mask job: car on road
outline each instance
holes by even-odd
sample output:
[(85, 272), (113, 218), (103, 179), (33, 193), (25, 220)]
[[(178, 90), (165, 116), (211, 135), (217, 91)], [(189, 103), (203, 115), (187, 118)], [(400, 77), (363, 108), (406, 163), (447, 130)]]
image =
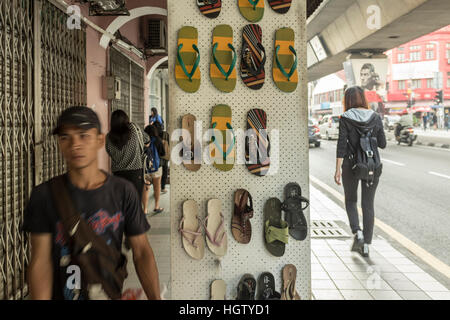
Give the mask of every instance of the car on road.
[(320, 147), (321, 142), (320, 141), (321, 136), (320, 135), (320, 131), (317, 125), (316, 126), (312, 120), (308, 120), (308, 127), (309, 141), (309, 145), (314, 144), (315, 147)]
[(324, 136), (326, 140), (334, 139), (338, 139), (339, 135), (339, 116), (333, 115), (327, 115), (323, 117), (323, 118), (319, 123), (319, 127), (320, 133), (323, 138)]

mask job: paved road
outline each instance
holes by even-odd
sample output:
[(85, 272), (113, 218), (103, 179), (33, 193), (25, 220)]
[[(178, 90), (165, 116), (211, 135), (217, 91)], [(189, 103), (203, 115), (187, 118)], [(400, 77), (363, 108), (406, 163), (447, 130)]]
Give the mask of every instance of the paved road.
[[(375, 201), (375, 213), (377, 218), (386, 223), (411, 240), (450, 266), (450, 150), (416, 146), (410, 147), (403, 145), (399, 146), (393, 143), (388, 143), (387, 149), (381, 151), (381, 156), (384, 160), (384, 168)], [(322, 141), (322, 147), (310, 149), (310, 173), (323, 182), (343, 194), (343, 189), (334, 183), (336, 141)]]

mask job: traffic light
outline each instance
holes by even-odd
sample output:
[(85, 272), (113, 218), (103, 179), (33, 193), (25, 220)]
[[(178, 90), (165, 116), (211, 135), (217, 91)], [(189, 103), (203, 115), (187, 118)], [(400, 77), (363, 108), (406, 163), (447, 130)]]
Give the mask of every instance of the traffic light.
[(438, 90), (440, 91), (436, 91), (435, 100), (437, 104), (439, 104), (443, 103), (443, 90)]

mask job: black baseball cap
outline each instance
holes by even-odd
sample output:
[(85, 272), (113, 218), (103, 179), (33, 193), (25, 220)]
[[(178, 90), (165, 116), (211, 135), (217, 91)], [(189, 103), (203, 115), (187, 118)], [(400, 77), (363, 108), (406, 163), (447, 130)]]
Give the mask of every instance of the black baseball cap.
[(57, 126), (53, 131), (53, 135), (58, 135), (62, 127), (67, 125), (71, 126), (75, 126), (84, 129), (88, 129), (97, 128), (100, 133), (101, 131), (101, 125), (98, 117), (96, 113), (90, 108), (83, 106), (74, 106), (66, 109), (62, 112), (57, 121)]

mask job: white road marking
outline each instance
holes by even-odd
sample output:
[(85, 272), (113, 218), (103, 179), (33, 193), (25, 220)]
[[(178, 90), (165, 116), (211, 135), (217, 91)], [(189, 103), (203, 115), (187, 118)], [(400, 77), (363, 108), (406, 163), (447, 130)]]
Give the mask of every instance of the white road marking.
[[(403, 235), (391, 227), (375, 217), (375, 225), (377, 226), (406, 248), (423, 261), (450, 279), (450, 266), (449, 266)], [(310, 175), (310, 180), (318, 185), (334, 196), (334, 197), (345, 205), (345, 200), (344, 196), (337, 191), (315, 177)], [(358, 206), (358, 210), (360, 215), (362, 215), (362, 210), (360, 206)]]
[(405, 166), (405, 164), (390, 160), (383, 158), (381, 160), (382, 162), (386, 162), (396, 165), (401, 166)]
[(442, 174), (430, 171), (429, 173), (428, 171), (429, 174), (444, 178), (449, 179), (450, 181), (450, 176), (449, 176)]

